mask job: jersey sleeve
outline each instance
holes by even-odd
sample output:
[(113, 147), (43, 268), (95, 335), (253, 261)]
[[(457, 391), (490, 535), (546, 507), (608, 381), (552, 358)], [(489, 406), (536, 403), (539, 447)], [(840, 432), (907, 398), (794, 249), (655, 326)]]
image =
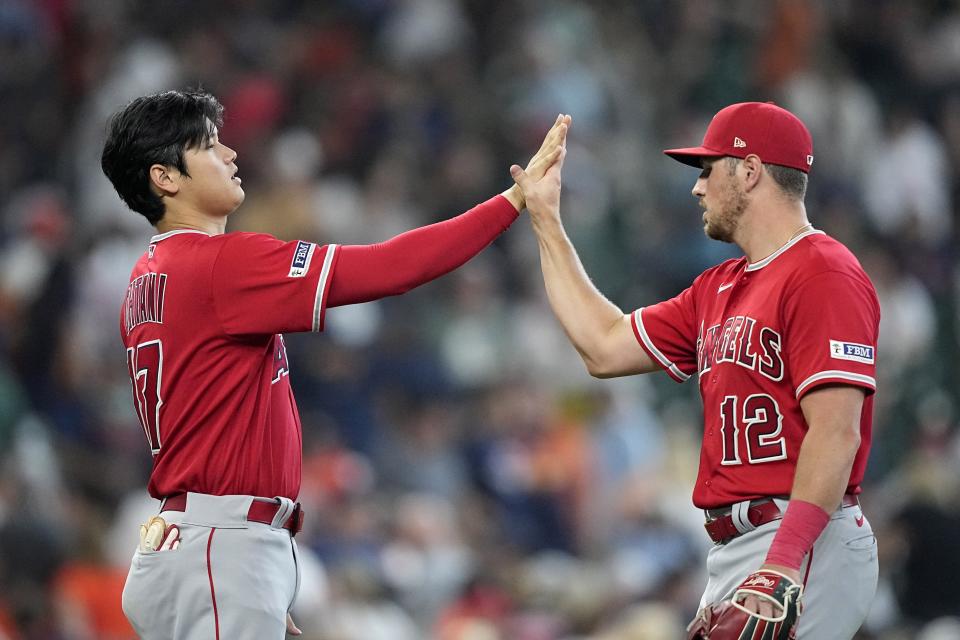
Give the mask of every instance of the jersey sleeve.
[(284, 242), (266, 234), (234, 233), (226, 237), (212, 268), (211, 283), (214, 310), (225, 331), (230, 335), (274, 334), (288, 332), (321, 331), (331, 279), (338, 255), (338, 245), (319, 245), (304, 241)]
[(864, 275), (862, 279), (844, 273), (832, 271), (816, 275), (806, 280), (790, 293), (784, 302), (785, 355), (788, 369), (795, 385), (795, 394), (798, 399), (819, 386), (827, 384), (847, 384), (861, 387), (869, 393), (876, 391), (875, 366), (880, 310), (875, 291)]
[(697, 369), (697, 359), (696, 346), (697, 336), (694, 297), (694, 287), (689, 287), (674, 298), (636, 310), (632, 315), (632, 324), (635, 335), (640, 345), (655, 362), (659, 363), (674, 380), (684, 383)]

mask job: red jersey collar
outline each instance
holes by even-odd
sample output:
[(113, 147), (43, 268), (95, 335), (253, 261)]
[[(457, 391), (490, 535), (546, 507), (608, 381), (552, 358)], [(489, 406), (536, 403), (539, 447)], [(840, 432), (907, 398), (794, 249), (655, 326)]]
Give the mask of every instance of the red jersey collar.
[(193, 233), (200, 234), (210, 237), (210, 234), (199, 230), (189, 229), (175, 229), (164, 233), (152, 236), (149, 242), (152, 244), (176, 235)]
[(794, 237), (774, 252), (761, 260), (754, 263), (750, 263), (746, 266), (745, 271), (755, 271), (761, 269), (769, 264), (775, 259), (804, 238), (813, 235), (824, 235), (822, 230), (812, 229)]

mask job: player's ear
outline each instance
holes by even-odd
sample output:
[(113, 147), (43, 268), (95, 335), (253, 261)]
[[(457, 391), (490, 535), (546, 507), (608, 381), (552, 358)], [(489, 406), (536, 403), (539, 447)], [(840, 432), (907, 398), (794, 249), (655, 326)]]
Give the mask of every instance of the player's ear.
[(750, 154), (742, 160), (742, 164), (744, 171), (744, 189), (748, 192), (754, 188), (759, 181), (763, 168), (762, 162), (756, 154)]
[(153, 164), (149, 170), (150, 187), (161, 196), (171, 196), (176, 194), (179, 189), (179, 182), (177, 179), (179, 172), (163, 165), (159, 164)]

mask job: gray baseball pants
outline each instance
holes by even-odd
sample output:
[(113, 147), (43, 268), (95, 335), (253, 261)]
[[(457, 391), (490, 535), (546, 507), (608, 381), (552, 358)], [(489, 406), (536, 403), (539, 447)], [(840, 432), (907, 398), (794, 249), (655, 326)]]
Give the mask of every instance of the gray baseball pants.
[[(801, 567), (800, 574), (806, 577), (802, 598), (803, 608), (797, 627), (797, 640), (850, 640), (865, 620), (876, 591), (878, 576), (877, 542), (869, 523), (858, 506), (848, 506), (836, 510)], [(707, 558), (708, 583), (701, 600), (701, 606), (730, 599), (741, 582), (760, 567), (781, 521), (776, 520), (741, 535), (725, 544), (712, 547)], [(786, 500), (775, 499), (783, 512), (788, 504)]]
[(289, 531), (280, 527), (247, 520), (246, 515), (254, 498), (250, 496), (217, 496), (189, 493), (185, 512), (167, 511), (160, 514), (168, 523), (179, 525), (181, 540), (178, 549), (134, 553), (122, 598), (123, 611), (142, 640), (185, 640), (284, 639), (286, 629), (286, 617), (299, 589), (299, 570), (296, 544)]

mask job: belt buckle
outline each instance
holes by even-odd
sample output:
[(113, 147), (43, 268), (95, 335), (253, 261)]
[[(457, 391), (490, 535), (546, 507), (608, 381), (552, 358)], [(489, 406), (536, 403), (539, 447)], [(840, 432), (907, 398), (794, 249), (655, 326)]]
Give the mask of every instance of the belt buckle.
[(725, 516), (719, 516), (717, 517), (708, 519), (704, 524), (704, 527), (707, 534), (714, 546), (723, 546), (735, 536), (729, 536), (729, 535), (722, 537), (718, 540), (715, 540), (710, 530), (710, 526)]

